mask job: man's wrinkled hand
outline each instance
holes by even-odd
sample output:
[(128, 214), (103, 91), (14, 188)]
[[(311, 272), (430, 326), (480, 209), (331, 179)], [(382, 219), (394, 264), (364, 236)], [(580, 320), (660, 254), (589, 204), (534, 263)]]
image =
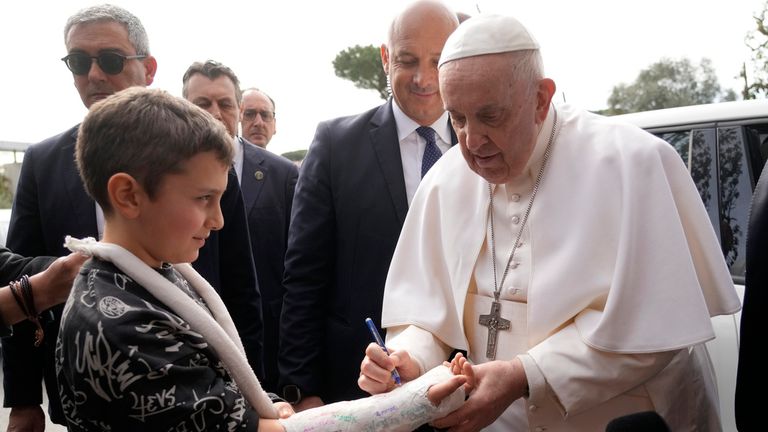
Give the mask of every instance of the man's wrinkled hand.
[(494, 361), (472, 366), (475, 380), (475, 388), (468, 399), (459, 409), (448, 415), (431, 423), (436, 428), (446, 429), (451, 432), (471, 432), (478, 431), (494, 422), (513, 402), (525, 394), (527, 386), (527, 379), (521, 361), (517, 358), (511, 361)]

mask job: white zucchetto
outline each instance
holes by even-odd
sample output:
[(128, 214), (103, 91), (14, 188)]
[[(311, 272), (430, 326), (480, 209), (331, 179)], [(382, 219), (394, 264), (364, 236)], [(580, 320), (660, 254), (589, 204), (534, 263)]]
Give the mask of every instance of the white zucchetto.
[(461, 24), (448, 38), (443, 48), (438, 67), (450, 61), (473, 56), (525, 50), (532, 50), (539, 49), (539, 44), (526, 28), (517, 19), (507, 16), (490, 14), (486, 15), (482, 14), (471, 18)]

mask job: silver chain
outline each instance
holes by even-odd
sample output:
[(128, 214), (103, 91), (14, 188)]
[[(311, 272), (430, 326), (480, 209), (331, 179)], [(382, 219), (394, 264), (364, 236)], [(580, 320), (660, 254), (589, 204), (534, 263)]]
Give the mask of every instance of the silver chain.
[(493, 211), (493, 192), (492, 185), (488, 182), (488, 187), (490, 199), (489, 213), (491, 236), (492, 263), (494, 282), (494, 299), (499, 302), (501, 288), (508, 274), (510, 266), (529, 216), (533, 203), (540, 185), (547, 162), (551, 153), (551, 149), (557, 126), (558, 119), (556, 110), (553, 106), (554, 116), (553, 126), (551, 132), (543, 158), (541, 167), (536, 178), (530, 199), (514, 244), (510, 253), (500, 284), (497, 283), (496, 256)]

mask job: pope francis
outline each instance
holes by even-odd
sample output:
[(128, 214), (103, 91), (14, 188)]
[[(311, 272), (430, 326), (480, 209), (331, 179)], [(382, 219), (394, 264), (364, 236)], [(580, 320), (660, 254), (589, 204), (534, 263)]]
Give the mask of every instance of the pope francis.
[(375, 345), (369, 346), (361, 366), (360, 387), (374, 394), (392, 389), (391, 371), (396, 367), (405, 382), (441, 363), (454, 349), (466, 350), (474, 366), (476, 386), (462, 408), (432, 424), (458, 431), (486, 429), (502, 431), (600, 431), (614, 418), (642, 411), (656, 411), (672, 430), (721, 431), (714, 374), (704, 343), (714, 337), (710, 316), (734, 313), (741, 307), (710, 222), (684, 163), (670, 145), (636, 127), (566, 106), (553, 106), (554, 82), (543, 75), (539, 45), (527, 30), (513, 17), (480, 15), (464, 22), (448, 39), (439, 62), (439, 87), (461, 145), (445, 154), (423, 180), (412, 203), (391, 264), (384, 295), (383, 318), (390, 357)]

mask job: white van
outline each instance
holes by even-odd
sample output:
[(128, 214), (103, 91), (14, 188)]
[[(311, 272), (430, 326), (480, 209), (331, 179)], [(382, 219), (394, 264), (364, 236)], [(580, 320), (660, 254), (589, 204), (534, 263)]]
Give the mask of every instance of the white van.
[[(751, 100), (675, 108), (621, 115), (614, 117), (635, 124), (669, 142), (678, 152), (686, 163), (702, 198), (720, 243), (737, 291), (742, 301), (744, 292), (746, 237), (752, 192), (768, 156), (768, 100)], [(734, 405), (738, 353), (740, 313), (730, 316), (714, 317), (713, 322), (717, 338), (707, 344), (717, 374), (723, 431), (736, 431)]]

